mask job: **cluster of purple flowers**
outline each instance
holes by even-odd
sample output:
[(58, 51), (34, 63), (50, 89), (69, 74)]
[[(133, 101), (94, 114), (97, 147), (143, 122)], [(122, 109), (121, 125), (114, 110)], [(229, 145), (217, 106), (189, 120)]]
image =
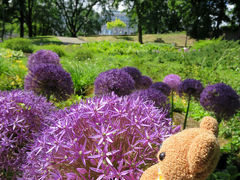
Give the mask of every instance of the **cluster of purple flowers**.
[(180, 76), (179, 76), (175, 74), (170, 74), (166, 76), (165, 77), (163, 80), (163, 82), (167, 84), (171, 89), (172, 90), (178, 92), (178, 86), (180, 85), (181, 81), (181, 80)]
[(169, 96), (171, 92), (171, 89), (169, 85), (163, 82), (157, 82), (153, 84), (149, 87), (155, 89), (156, 89), (160, 91), (167, 96)]
[(29, 72), (25, 79), (24, 88), (26, 90), (31, 90), (40, 95), (40, 94), (46, 96), (49, 101), (50, 96), (53, 95), (58, 100), (64, 100), (68, 98), (73, 92), (73, 83), (71, 77), (71, 75), (64, 70), (61, 65), (60, 62), (59, 56), (55, 53), (51, 51), (47, 50), (40, 50), (30, 56), (28, 60), (28, 64)]
[(140, 71), (136, 68), (135, 67), (131, 67), (127, 66), (127, 67), (122, 68), (122, 70), (129, 74), (133, 79), (135, 83), (136, 87), (137, 86), (139, 85), (141, 81), (141, 77), (142, 75)]
[(152, 79), (148, 76), (141, 76), (140, 84), (139, 85), (139, 89), (146, 89), (150, 87), (153, 83)]
[(207, 86), (203, 91), (201, 94), (200, 101), (201, 104), (206, 110), (211, 111), (215, 113), (215, 115), (219, 121), (223, 118), (228, 119), (234, 115), (240, 107), (240, 99), (237, 93), (229, 86), (223, 83), (218, 83), (216, 84)]
[(112, 69), (107, 71), (106, 71), (99, 74), (99, 75), (96, 79), (94, 84), (95, 86), (95, 95), (99, 96), (107, 94), (111, 94), (113, 92), (119, 96), (122, 96), (130, 94), (134, 89), (135, 87), (135, 83), (132, 77), (126, 72), (120, 69)]
[(23, 91), (17, 90), (7, 92), (0, 92), (0, 177), (4, 179), (15, 179), (16, 177), (21, 175), (22, 169), (20, 168), (26, 159), (26, 153), (30, 150), (29, 146), (32, 142), (34, 138), (38, 136), (38, 133), (51, 124), (49, 119), (48, 121), (46, 117), (49, 113), (55, 109), (51, 104), (47, 102), (46, 98), (37, 96), (32, 92)]
[(133, 67), (130, 67), (128, 66), (121, 69), (122, 70), (128, 73), (133, 79), (135, 83), (135, 89), (145, 89), (149, 88), (152, 84), (152, 79), (150, 77), (146, 76), (142, 76), (142, 74), (137, 68)]
[(144, 100), (145, 101), (153, 101), (155, 106), (159, 108), (163, 108), (163, 109), (168, 111), (170, 107), (168, 98), (161, 90), (153, 88), (150, 88), (146, 89), (133, 92), (130, 96), (132, 98), (137, 99), (135, 98), (140, 98)]
[(127, 96), (121, 97), (113, 94), (110, 96), (104, 96), (92, 98), (73, 106), (69, 109), (62, 110), (52, 114), (52, 121), (56, 122), (54, 125), (50, 126), (48, 130), (44, 131), (43, 135), (36, 140), (31, 150), (28, 154), (27, 162), (23, 167), (25, 170), (23, 178), (26, 179), (104, 179), (139, 179), (142, 173), (144, 167), (148, 167), (156, 162), (156, 155), (159, 146), (165, 138), (179, 131), (179, 127), (171, 126), (171, 120), (165, 117), (166, 113), (162, 110), (158, 109), (151, 103), (147, 103), (140, 99), (133, 99)]
[(195, 79), (185, 79), (185, 80), (181, 82), (178, 88), (178, 91), (181, 97), (183, 94), (187, 94), (185, 95), (196, 97), (194, 98), (199, 99), (200, 97), (200, 95), (204, 88), (200, 81), (199, 81)]
[(25, 78), (24, 89), (27, 90), (31, 90), (38, 94), (40, 94), (46, 96), (48, 100), (52, 94), (53, 95), (59, 100), (63, 100), (67, 99), (69, 95), (73, 94), (73, 83), (70, 74), (65, 71), (62, 67), (51, 64), (40, 64), (37, 66), (32, 68), (32, 69), (29, 73)]
[(56, 53), (49, 50), (40, 50), (35, 53), (31, 55), (30, 56), (28, 60), (28, 68), (31, 72), (31, 69), (35, 67), (39, 64), (43, 64), (41, 63), (48, 64), (55, 64), (53, 65), (61, 66), (60, 62), (60, 58), (59, 57), (57, 53), (56, 55)]
[(95, 89), (95, 95), (99, 96), (103, 95), (110, 94), (113, 92), (119, 96), (129, 95), (130, 94), (137, 89), (146, 89), (151, 86), (152, 82), (151, 78), (147, 76), (142, 76), (140, 71), (137, 68), (133, 67), (125, 67), (121, 69), (113, 69), (100, 73), (96, 79), (94, 83)]

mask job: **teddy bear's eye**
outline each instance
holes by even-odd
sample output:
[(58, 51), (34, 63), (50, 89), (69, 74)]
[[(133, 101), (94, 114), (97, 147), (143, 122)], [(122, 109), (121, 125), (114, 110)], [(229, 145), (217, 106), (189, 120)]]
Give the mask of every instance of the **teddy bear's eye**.
[(161, 152), (159, 155), (159, 159), (162, 161), (165, 157), (165, 152)]

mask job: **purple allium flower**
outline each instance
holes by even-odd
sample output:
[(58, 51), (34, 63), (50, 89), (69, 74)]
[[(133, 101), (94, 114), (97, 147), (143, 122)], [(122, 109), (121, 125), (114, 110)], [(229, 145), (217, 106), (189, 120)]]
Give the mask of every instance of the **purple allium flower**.
[(62, 67), (52, 64), (39, 64), (39, 65), (33, 68), (25, 78), (24, 89), (27, 90), (31, 90), (38, 94), (41, 94), (45, 96), (49, 99), (50, 96), (53, 95), (58, 99), (60, 100), (64, 100), (68, 98), (73, 92), (73, 83), (70, 74), (65, 71)]
[(163, 108), (167, 110), (169, 110), (170, 105), (169, 104), (169, 100), (168, 98), (163, 92), (153, 88), (149, 88), (145, 90), (141, 90), (133, 92), (130, 96), (133, 98), (137, 98), (139, 97), (145, 101), (153, 101), (155, 106), (159, 108)]
[(24, 166), (25, 171), (24, 175), (24, 179), (53, 179), (54, 177), (80, 179), (112, 179), (116, 178), (125, 179), (139, 179), (142, 173), (144, 168), (148, 167), (156, 162), (156, 155), (159, 146), (164, 139), (179, 131), (179, 127), (171, 126), (171, 119), (166, 118), (166, 114), (163, 110), (158, 109), (151, 103), (147, 103), (140, 99), (133, 99), (128, 96), (120, 97), (114, 94), (111, 96), (104, 96), (92, 98), (78, 104), (74, 105), (68, 109), (61, 110), (51, 115), (52, 121), (56, 122), (54, 125), (50, 126), (48, 130), (44, 131), (43, 135), (36, 140), (31, 150), (28, 154), (27, 162)]
[(195, 79), (185, 79), (185, 80), (181, 82), (181, 85), (180, 83), (178, 90), (181, 97), (183, 94), (187, 94), (185, 95), (196, 97), (194, 98), (199, 99), (200, 95), (203, 90), (203, 86), (200, 81), (199, 81)]
[(163, 82), (169, 85), (171, 89), (177, 92), (178, 91), (178, 87), (181, 82), (181, 80), (180, 76), (179, 76), (175, 74), (170, 74), (166, 76), (165, 77), (163, 80)]
[(16, 176), (21, 176), (21, 164), (25, 161), (27, 154), (26, 154), (29, 150), (29, 144), (32, 143), (33, 139), (38, 136), (39, 132), (47, 127), (52, 123), (46, 117), (49, 113), (55, 109), (52, 104), (47, 102), (46, 98), (37, 96), (32, 92), (16, 90), (13, 91), (5, 92), (0, 92), (0, 177), (4, 179), (16, 179)]
[(135, 87), (135, 83), (133, 79), (129, 74), (124, 71), (120, 69), (113, 69), (106, 71), (99, 74), (94, 83), (95, 87), (95, 95), (99, 96), (107, 94), (111, 94), (113, 92), (119, 96), (127, 95), (131, 93), (134, 89)]
[(169, 96), (171, 92), (171, 89), (169, 85), (163, 82), (157, 82), (153, 84), (149, 87), (152, 88), (162, 91), (162, 93), (166, 95), (167, 96)]
[(42, 63), (47, 64), (54, 64), (60, 66), (61, 66), (60, 61), (58, 54), (49, 50), (40, 50), (35, 53), (29, 56), (28, 61), (28, 67), (30, 71), (37, 65)]
[(207, 86), (203, 91), (201, 94), (200, 99), (200, 103), (206, 110), (214, 112), (217, 118), (223, 118), (228, 119), (234, 115), (240, 107), (240, 102), (238, 94), (229, 86), (223, 83), (218, 83), (216, 84)]
[(142, 77), (141, 73), (137, 68), (133, 67), (127, 67), (129, 66), (122, 68), (122, 70), (126, 72), (132, 77), (135, 82), (136, 89), (137, 87), (138, 89), (138, 87), (141, 83), (141, 77)]
[(140, 89), (145, 89), (149, 88), (152, 84), (153, 82), (151, 78), (147, 76), (141, 76), (141, 80), (140, 83), (137, 88)]

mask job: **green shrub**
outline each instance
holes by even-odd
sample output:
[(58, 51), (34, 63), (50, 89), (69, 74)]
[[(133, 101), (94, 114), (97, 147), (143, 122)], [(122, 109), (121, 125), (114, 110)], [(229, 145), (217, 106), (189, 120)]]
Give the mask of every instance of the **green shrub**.
[(4, 40), (3, 46), (6, 48), (11, 49), (17, 51), (22, 51), (26, 53), (32, 53), (33, 51), (33, 46), (30, 40), (29, 39), (19, 38), (12, 38), (14, 39), (9, 39), (5, 41)]
[(0, 57), (0, 90), (6, 90), (19, 89), (23, 89), (24, 85), (24, 80), (25, 76), (27, 73), (26, 63), (26, 59), (25, 58), (21, 60), (15, 60), (6, 58), (6, 59)]
[(87, 48), (83, 47), (79, 48), (77, 48), (73, 54), (73, 59), (79, 61), (81, 61), (91, 59), (93, 58), (93, 54), (91, 50)]
[(66, 55), (66, 53), (64, 47), (64, 46), (52, 44), (48, 44), (50, 45), (46, 45), (37, 47), (37, 50), (36, 48), (35, 52), (41, 49), (48, 50), (50, 50), (58, 54), (59, 57), (62, 57)]

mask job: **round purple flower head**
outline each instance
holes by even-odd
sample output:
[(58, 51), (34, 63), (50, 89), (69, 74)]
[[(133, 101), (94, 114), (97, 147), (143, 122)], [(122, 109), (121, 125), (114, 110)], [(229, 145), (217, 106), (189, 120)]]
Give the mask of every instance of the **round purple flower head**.
[(145, 89), (149, 88), (152, 84), (153, 83), (152, 79), (148, 76), (141, 76), (141, 80), (138, 88), (141, 89)]
[(223, 118), (228, 119), (234, 115), (240, 107), (240, 102), (239, 97), (235, 91), (229, 86), (223, 83), (218, 83), (216, 84), (207, 86), (203, 91), (200, 98), (200, 103), (206, 110), (214, 112), (217, 118), (218, 119), (219, 119)]
[(185, 79), (185, 80), (181, 82), (178, 89), (180, 96), (184, 95), (182, 94), (187, 94), (185, 95), (196, 97), (194, 98), (199, 99), (200, 95), (203, 90), (203, 86), (200, 81), (193, 79)]
[(94, 83), (95, 87), (95, 95), (99, 96), (107, 94), (111, 94), (113, 92), (119, 96), (122, 96), (130, 94), (134, 89), (135, 87), (135, 83), (133, 79), (129, 74), (124, 71), (120, 69), (113, 69), (106, 71), (99, 74)]
[(181, 80), (180, 76), (179, 76), (175, 74), (170, 74), (166, 76), (165, 77), (163, 80), (164, 83), (168, 84), (171, 89), (177, 92), (178, 91), (178, 87), (181, 82)]
[(140, 97), (142, 99), (146, 101), (153, 101), (155, 106), (159, 108), (163, 108), (167, 110), (169, 110), (170, 107), (168, 98), (163, 92), (153, 88), (147, 88), (149, 89), (136, 91), (130, 95), (131, 97), (136, 98)]
[(92, 98), (73, 106), (69, 109), (61, 110), (51, 115), (52, 120), (56, 122), (38, 138), (32, 148), (32, 151), (28, 153), (27, 163), (23, 167), (25, 170), (23, 179), (84, 179), (139, 179), (142, 173), (142, 169), (156, 163), (155, 156), (162, 141), (171, 135), (179, 131), (179, 127), (171, 126), (171, 119), (166, 118), (166, 114), (163, 110), (158, 109), (151, 103), (146, 103), (140, 99), (132, 99), (127, 96), (122, 97), (112, 94), (112, 96), (104, 96)]
[(168, 84), (167, 84), (163, 82), (157, 82), (153, 84), (149, 87), (152, 88), (159, 90), (164, 94), (167, 96), (169, 96), (171, 91), (171, 89)]
[(135, 82), (135, 85), (137, 89), (138, 87), (141, 83), (141, 77), (142, 77), (141, 73), (137, 68), (133, 67), (125, 67), (121, 69), (126, 72), (132, 77)]
[(65, 71), (62, 67), (52, 64), (39, 64), (39, 65), (33, 68), (25, 78), (24, 89), (27, 90), (31, 90), (38, 94), (41, 94), (45, 96), (49, 99), (51, 95), (53, 95), (59, 100), (64, 100), (68, 98), (73, 92), (73, 83), (70, 74)]
[(49, 113), (55, 109), (52, 104), (47, 102), (46, 98), (37, 96), (32, 92), (17, 90), (13, 91), (6, 92), (0, 92), (0, 177), (4, 179), (15, 179), (22, 173), (21, 165), (25, 162), (27, 154), (29, 150), (29, 144), (32, 143), (33, 139), (40, 135), (38, 134), (52, 123), (46, 117)]
[(28, 66), (29, 70), (33, 69), (33, 67), (37, 65), (42, 63), (49, 64), (54, 64), (60, 66), (61, 66), (60, 61), (58, 54), (49, 50), (40, 50), (35, 53), (29, 56), (28, 61)]

